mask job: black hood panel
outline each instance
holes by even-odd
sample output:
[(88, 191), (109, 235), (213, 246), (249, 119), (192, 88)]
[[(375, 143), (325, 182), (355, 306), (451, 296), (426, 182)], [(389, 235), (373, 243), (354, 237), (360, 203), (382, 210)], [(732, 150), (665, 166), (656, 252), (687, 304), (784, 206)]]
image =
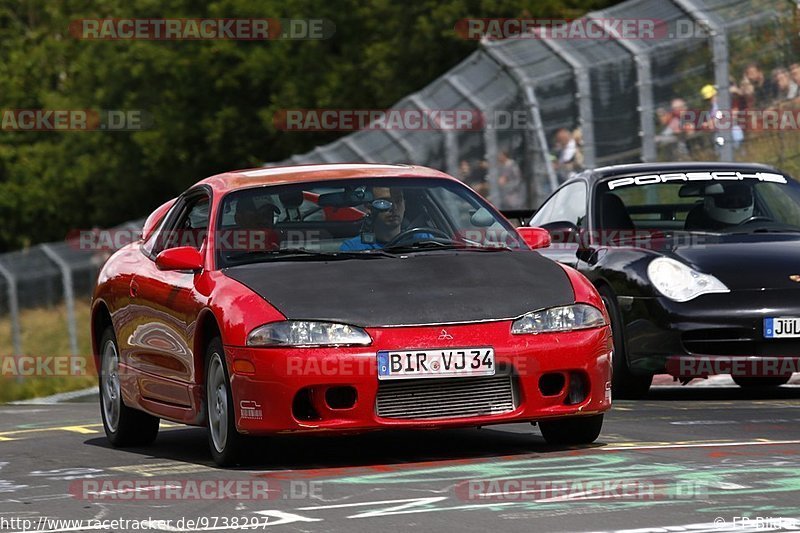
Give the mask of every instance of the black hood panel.
[(272, 261), (227, 268), (224, 273), (259, 294), (289, 319), (333, 321), (368, 327), (453, 323), (514, 318), (532, 310), (574, 303), (574, 292), (566, 274), (560, 266), (535, 252), (473, 252), (413, 254), (403, 258), (347, 259), (328, 261)]

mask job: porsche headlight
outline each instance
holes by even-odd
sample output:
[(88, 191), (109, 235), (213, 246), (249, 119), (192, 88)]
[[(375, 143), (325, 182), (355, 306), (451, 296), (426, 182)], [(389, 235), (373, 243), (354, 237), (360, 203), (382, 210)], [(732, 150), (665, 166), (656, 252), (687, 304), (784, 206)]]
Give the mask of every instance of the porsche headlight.
[(730, 291), (724, 284), (712, 275), (698, 272), (682, 262), (668, 258), (656, 258), (648, 266), (648, 276), (652, 284), (661, 294), (670, 299), (679, 302), (686, 302), (704, 294), (715, 293), (726, 293)]
[(268, 347), (281, 346), (316, 346), (367, 345), (371, 344), (372, 340), (368, 333), (361, 328), (345, 324), (327, 322), (305, 321), (282, 321), (263, 325), (250, 332), (247, 339), (247, 345)]
[(572, 305), (557, 307), (530, 312), (515, 320), (511, 330), (512, 334), (533, 334), (553, 332), (560, 332), (601, 327), (606, 325), (606, 321), (601, 310), (587, 304), (576, 304)]

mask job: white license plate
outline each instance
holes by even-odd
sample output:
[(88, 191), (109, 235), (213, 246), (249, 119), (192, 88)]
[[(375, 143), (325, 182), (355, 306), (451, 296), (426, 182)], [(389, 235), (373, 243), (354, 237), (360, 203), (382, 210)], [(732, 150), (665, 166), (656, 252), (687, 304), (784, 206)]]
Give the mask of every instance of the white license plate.
[(396, 351), (382, 350), (377, 353), (378, 378), (382, 380), (466, 376), (490, 376), (495, 374), (494, 349), (487, 347), (462, 348), (407, 350), (400, 350)]
[(794, 317), (778, 317), (774, 318), (764, 318), (764, 334), (765, 338), (800, 338), (800, 318)]

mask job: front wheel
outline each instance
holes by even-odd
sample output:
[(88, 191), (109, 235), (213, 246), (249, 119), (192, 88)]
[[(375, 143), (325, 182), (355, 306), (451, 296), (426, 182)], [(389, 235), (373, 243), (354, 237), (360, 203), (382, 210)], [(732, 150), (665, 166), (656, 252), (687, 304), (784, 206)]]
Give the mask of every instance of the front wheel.
[(206, 355), (206, 378), (205, 382), (206, 392), (207, 424), (209, 445), (213, 458), (217, 465), (224, 467), (238, 464), (242, 459), (245, 437), (238, 433), (235, 423), (235, 411), (229, 376), (226, 367), (223, 346), (219, 338), (215, 338), (209, 344)]
[(144, 446), (152, 443), (157, 436), (159, 428), (159, 418), (126, 406), (123, 401), (121, 392), (119, 352), (114, 332), (112, 327), (108, 327), (103, 333), (100, 344), (100, 362), (101, 370), (99, 378), (101, 413), (104, 429), (108, 439), (114, 447)]
[(632, 373), (629, 367), (624, 339), (624, 327), (619, 310), (616, 304), (616, 296), (609, 287), (600, 287), (599, 292), (610, 316), (613, 341), (612, 370), (612, 398), (617, 399), (639, 399), (645, 396), (649, 390), (653, 379), (653, 375), (641, 375)]
[(589, 416), (579, 416), (575, 417), (551, 420), (544, 420), (539, 422), (539, 428), (546, 442), (552, 445), (566, 445), (591, 444), (598, 438), (602, 428), (604, 415), (601, 414)]
[(745, 377), (733, 376), (732, 379), (738, 385), (743, 388), (756, 388), (775, 387), (783, 385), (789, 382), (791, 376), (771, 377)]

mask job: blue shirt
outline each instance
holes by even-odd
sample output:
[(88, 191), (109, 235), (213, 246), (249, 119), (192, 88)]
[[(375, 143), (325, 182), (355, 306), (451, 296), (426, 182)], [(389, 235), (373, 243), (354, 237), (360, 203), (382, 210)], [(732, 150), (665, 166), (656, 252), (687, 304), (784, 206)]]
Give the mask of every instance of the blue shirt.
[(354, 237), (343, 242), (340, 247), (340, 251), (361, 251), (375, 249), (381, 249), (384, 247), (384, 243), (366, 243), (362, 242), (360, 234), (359, 236)]
[[(377, 242), (373, 243), (365, 243), (361, 241), (361, 234), (343, 242), (340, 247), (340, 251), (363, 251), (368, 250), (383, 249), (386, 243), (381, 243)], [(421, 240), (432, 239), (433, 235), (421, 232), (414, 234), (415, 238)]]

